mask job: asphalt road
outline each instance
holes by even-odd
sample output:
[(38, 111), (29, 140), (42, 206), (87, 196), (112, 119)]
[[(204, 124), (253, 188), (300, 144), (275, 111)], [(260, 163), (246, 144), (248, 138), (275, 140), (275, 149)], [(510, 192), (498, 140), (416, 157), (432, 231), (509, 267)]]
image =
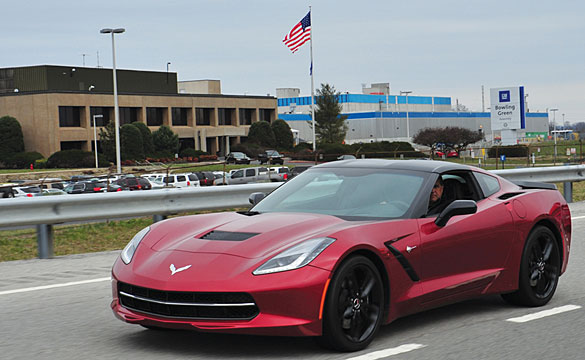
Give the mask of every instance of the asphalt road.
[[(573, 245), (568, 270), (561, 278), (556, 294), (551, 303), (542, 308), (524, 308), (507, 305), (496, 295), (436, 309), (400, 319), (382, 329), (372, 344), (364, 351), (348, 354), (333, 353), (320, 348), (311, 338), (283, 338), (206, 334), (182, 331), (155, 331), (123, 323), (114, 317), (109, 307), (111, 296), (110, 291), (109, 270), (119, 252), (109, 252), (69, 256), (48, 260), (15, 261), (0, 263), (0, 359), (245, 359), (380, 359), (585, 359), (585, 344), (583, 336), (585, 325), (585, 282), (581, 279), (584, 272), (585, 246), (581, 240), (585, 231), (585, 203), (571, 204), (573, 220)], [(508, 320), (534, 314), (538, 315), (520, 319), (515, 322)], [(552, 310), (552, 314), (540, 314), (545, 310)]]

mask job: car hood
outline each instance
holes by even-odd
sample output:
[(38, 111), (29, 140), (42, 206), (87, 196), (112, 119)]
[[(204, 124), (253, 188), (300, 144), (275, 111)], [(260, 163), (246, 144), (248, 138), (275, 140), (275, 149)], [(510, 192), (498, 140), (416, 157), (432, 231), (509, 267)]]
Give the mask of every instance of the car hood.
[(333, 216), (316, 214), (298, 213), (266, 213), (250, 216), (234, 213), (221, 213), (183, 217), (165, 221), (152, 228), (150, 233), (145, 237), (145, 244), (155, 251), (178, 251), (194, 253), (222, 254), (233, 255), (250, 259), (268, 256), (290, 246), (308, 239), (321, 236), (328, 236), (348, 227), (354, 226), (356, 222), (349, 222)]

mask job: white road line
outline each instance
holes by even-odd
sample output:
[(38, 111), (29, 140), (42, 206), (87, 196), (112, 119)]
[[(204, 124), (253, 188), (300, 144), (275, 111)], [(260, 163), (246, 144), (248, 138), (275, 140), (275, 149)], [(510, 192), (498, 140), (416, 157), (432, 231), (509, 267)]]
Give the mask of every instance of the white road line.
[(377, 351), (354, 357), (345, 360), (374, 360), (383, 358), (416, 350), (424, 347), (427, 345), (417, 344), (406, 344), (393, 348)]
[(577, 217), (572, 217), (571, 220), (574, 220), (581, 219), (585, 218), (585, 216), (575, 216)]
[(575, 305), (566, 305), (564, 306), (558, 307), (523, 316), (514, 318), (507, 319), (507, 321), (518, 323), (522, 323), (554, 315), (561, 313), (570, 311), (575, 310), (581, 308), (581, 306)]
[(109, 276), (104, 278), (100, 278), (88, 280), (71, 282), (57, 284), (41, 286), (25, 288), (10, 290), (4, 291), (0, 291), (0, 296), (3, 295), (13, 294), (17, 293), (30, 292), (39, 290), (43, 290), (55, 288), (65, 287), (79, 285), (87, 284), (106, 281), (110, 281), (111, 279)]

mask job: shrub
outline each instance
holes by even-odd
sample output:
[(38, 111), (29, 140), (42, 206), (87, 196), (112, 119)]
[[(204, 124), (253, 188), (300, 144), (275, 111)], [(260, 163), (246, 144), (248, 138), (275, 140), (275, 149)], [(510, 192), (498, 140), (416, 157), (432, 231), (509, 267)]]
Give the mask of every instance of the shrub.
[(36, 161), (44, 158), (40, 153), (36, 152), (22, 152), (18, 153), (14, 153), (3, 156), (2, 161), (4, 168), (26, 169), (30, 168), (31, 163), (34, 167)]
[(39, 159), (35, 160), (34, 167), (36, 169), (45, 169), (47, 166), (47, 159), (43, 158), (41, 159)]
[[(76, 168), (95, 167), (95, 157), (94, 153), (80, 150), (65, 150), (56, 152), (49, 157), (47, 161), (47, 168)], [(98, 167), (107, 167), (111, 164), (98, 153)]]
[(24, 152), (24, 140), (21, 126), (17, 120), (13, 117), (9, 116), (0, 117), (0, 154), (17, 153)]
[(495, 146), (491, 147), (488, 151), (488, 158), (495, 158), (504, 155), (507, 157), (527, 157), (529, 153), (529, 148), (525, 145), (513, 145), (509, 146)]
[(219, 158), (215, 155), (203, 155), (199, 156), (199, 161), (215, 161)]
[(208, 153), (201, 150), (196, 150), (192, 148), (184, 148), (186, 149), (181, 150), (179, 154), (180, 157), (194, 157), (192, 158), (198, 157), (201, 155), (209, 155)]
[(309, 143), (305, 142), (301, 142), (294, 147), (295, 152), (297, 151), (304, 150), (308, 150), (312, 151), (313, 149), (313, 145)]

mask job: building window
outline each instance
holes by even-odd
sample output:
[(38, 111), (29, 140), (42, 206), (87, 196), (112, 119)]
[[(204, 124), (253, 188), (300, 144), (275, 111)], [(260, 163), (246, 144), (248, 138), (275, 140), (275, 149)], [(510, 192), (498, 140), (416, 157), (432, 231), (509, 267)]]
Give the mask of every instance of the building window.
[(140, 108), (132, 107), (121, 107), (120, 109), (119, 107), (120, 119), (120, 126), (134, 122), (138, 121), (138, 115)]
[(163, 125), (164, 112), (165, 108), (146, 108), (147, 127), (148, 126), (159, 126)]
[(59, 106), (59, 127), (81, 127), (81, 119), (83, 112), (83, 107), (69, 106)]
[(235, 110), (230, 108), (219, 108), (218, 111), (218, 124), (221, 125), (233, 125), (233, 121), (232, 120), (235, 113)]
[(188, 126), (188, 116), (190, 109), (191, 108), (172, 108), (172, 125), (175, 126)]
[(255, 109), (246, 109), (242, 108), (240, 109), (239, 110), (239, 121), (240, 125), (251, 125), (253, 121), (255, 118)]
[(270, 123), (272, 121), (274, 112), (274, 109), (260, 109), (259, 111), (260, 119), (258, 120), (262, 121), (266, 121)]
[(109, 107), (90, 107), (90, 126), (93, 127), (93, 118), (95, 115), (99, 115), (95, 118), (95, 122), (97, 127), (101, 127), (105, 126), (109, 123), (111, 118), (111, 114), (113, 113), (113, 108)]
[(196, 108), (196, 125), (211, 125), (211, 119), (213, 111), (213, 109), (211, 108)]
[(180, 152), (185, 149), (195, 149), (195, 138), (181, 138), (179, 139), (180, 147)]
[(60, 149), (61, 151), (66, 150), (82, 150), (86, 142), (84, 141), (64, 141), (60, 142)]

